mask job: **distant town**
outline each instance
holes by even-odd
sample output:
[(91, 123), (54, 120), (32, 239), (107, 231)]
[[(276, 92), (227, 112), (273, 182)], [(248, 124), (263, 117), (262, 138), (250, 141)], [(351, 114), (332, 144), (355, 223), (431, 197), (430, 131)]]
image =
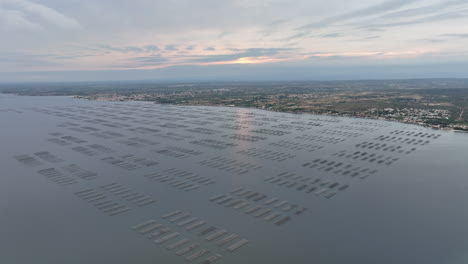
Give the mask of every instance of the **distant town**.
[(60, 83), (48, 84), (24, 85), (14, 84), (0, 86), (0, 91), (4, 93), (13, 93), (21, 95), (36, 95), (72, 96), (83, 99), (105, 101), (147, 101), (163, 104), (187, 105), (223, 106), (254, 108), (280, 112), (319, 114), (388, 120), (419, 125), (439, 129), (450, 129), (462, 131), (468, 131), (468, 92), (468, 79), (419, 79), (417, 80), (383, 80), (361, 81), (320, 81), (280, 82), (242, 82), (208, 83), (166, 83), (144, 82)]

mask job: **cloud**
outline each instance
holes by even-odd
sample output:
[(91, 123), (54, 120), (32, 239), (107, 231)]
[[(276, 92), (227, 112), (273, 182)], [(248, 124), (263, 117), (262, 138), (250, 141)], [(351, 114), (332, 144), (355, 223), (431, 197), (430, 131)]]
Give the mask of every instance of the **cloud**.
[(379, 18), (388, 19), (403, 18), (407, 18), (413, 16), (426, 16), (431, 13), (437, 13), (448, 8), (457, 7), (461, 5), (467, 5), (468, 3), (466, 0), (444, 0), (444, 1), (437, 3), (420, 7), (407, 9), (389, 13), (382, 16)]
[(452, 34), (443, 34), (439, 36), (445, 37), (460, 38), (468, 38), (468, 33), (464, 34), (450, 33)]
[(468, 15), (467, 10), (460, 10), (462, 11), (452, 12), (448, 12), (440, 14), (433, 15), (427, 16), (421, 18), (413, 19), (402, 21), (383, 23), (377, 23), (370, 25), (365, 25), (361, 26), (361, 28), (365, 28), (369, 27), (374, 28), (386, 28), (402, 26), (419, 24), (436, 22), (448, 20), (454, 20), (464, 18), (468, 18)]
[(311, 23), (304, 26), (298, 28), (298, 30), (306, 30), (314, 28), (319, 28), (323, 27), (339, 22), (356, 18), (360, 18), (377, 15), (383, 13), (398, 9), (406, 5), (417, 2), (421, 0), (388, 0), (381, 3), (359, 9), (339, 15), (326, 18), (314, 23)]
[(444, 39), (430, 38), (426, 38), (428, 39), (420, 39), (419, 41), (431, 43), (442, 43), (448, 41)]
[(309, 58), (309, 59), (325, 61), (336, 61), (353, 60), (365, 59), (368, 57), (362, 56), (351, 56), (337, 55), (323, 56), (313, 55), (307, 58)]
[(8, 72), (12, 70), (20, 68), (23, 69), (34, 69), (39, 67), (43, 69), (47, 69), (47, 67), (52, 66), (59, 66), (64, 67), (60, 62), (58, 62), (51, 59), (58, 55), (54, 54), (42, 54), (20, 53), (4, 53), (0, 55), (0, 72), (4, 71)]
[(78, 54), (76, 55), (69, 55), (59, 56), (55, 56), (56, 59), (61, 60), (70, 60), (86, 57), (92, 57), (97, 55), (93, 54)]
[(153, 52), (161, 50), (155, 45), (148, 45), (140, 47), (138, 46), (130, 46), (118, 47), (110, 45), (99, 45), (99, 48), (116, 52), (127, 53), (138, 53)]
[(147, 45), (144, 47), (146, 50), (147, 51), (159, 51), (160, 49), (155, 45)]
[(100, 45), (99, 47), (103, 49), (119, 52), (127, 53), (130, 52), (142, 52), (145, 51), (141, 48), (133, 46), (121, 47), (116, 47), (109, 45)]
[(167, 59), (162, 57), (161, 55), (157, 54), (158, 55), (145, 56), (139, 57), (135, 57), (130, 60), (135, 61), (149, 63), (157, 63), (166, 62), (167, 60)]
[(308, 54), (307, 58), (316, 62), (319, 61), (336, 61), (347, 62), (351, 61), (358, 62), (373, 62), (380, 61), (378, 62), (390, 61), (393, 59), (399, 59), (399, 60), (411, 58), (420, 58), (433, 56), (440, 55), (449, 55), (447, 54), (440, 54), (436, 52), (427, 50), (402, 50), (398, 51), (377, 51), (355, 52), (313, 52)]
[[(25, 70), (41, 71), (52, 67), (42, 67), (41, 60), (59, 64), (54, 70), (80, 70), (113, 69), (127, 67), (136, 71), (142, 69), (189, 65), (213, 65), (241, 63), (250, 64), (276, 64), (290, 65), (307, 61), (312, 52), (318, 50), (330, 51), (329, 57), (316, 58), (317, 66), (321, 63), (330, 65), (357, 64), (366, 59), (355, 60), (342, 58), (350, 54), (361, 54), (373, 50), (397, 54), (401, 50), (446, 52), (451, 51), (459, 53), (468, 51), (464, 44), (468, 31), (462, 30), (468, 22), (468, 0), (332, 0), (322, 1), (296, 0), (293, 4), (285, 0), (244, 0), (222, 1), (209, 0), (133, 1), (120, 0), (108, 1), (84, 0), (0, 0), (0, 54), (7, 51), (19, 54), (51, 54), (49, 58), (31, 58), (31, 63), (27, 63), (29, 57), (19, 58), (13, 57), (0, 61), (0, 71)], [(444, 60), (451, 62), (468, 61), (468, 55), (444, 57), (427, 54), (413, 60), (440, 61)], [(373, 61), (388, 61), (387, 56), (396, 61), (403, 57), (406, 63), (411, 63), (410, 55), (390, 55), (373, 56)], [(260, 47), (255, 50), (247, 47)]]
[(136, 68), (154, 66), (159, 66), (167, 63), (168, 59), (165, 58), (158, 54), (154, 55), (146, 56), (143, 56), (131, 58), (125, 64), (121, 65), (113, 66), (117, 68)]
[(430, 43), (444, 43), (450, 41), (454, 38), (464, 39), (468, 39), (468, 33), (448, 33), (446, 34), (440, 34), (436, 37), (430, 38), (419, 39), (419, 41)]
[(33, 23), (27, 19), (27, 15), (23, 12), (14, 10), (9, 10), (1, 9), (0, 7), (0, 28), (3, 28), (9, 30), (22, 29), (33, 30), (37, 30), (42, 28), (41, 26), (35, 23)]
[(211, 55), (199, 56), (189, 61), (199, 63), (217, 62), (230, 61), (234, 61), (242, 58), (251, 57), (266, 57), (278, 55), (278, 54), (295, 50), (290, 48), (252, 48), (248, 49), (231, 49), (231, 51), (237, 52), (232, 54)]
[(468, 9), (463, 9), (463, 6), (468, 7), (468, 1), (464, 0), (451, 0), (447, 1), (443, 1), (429, 5), (406, 9), (401, 10), (384, 14), (370, 20), (364, 22), (354, 23), (355, 27), (357, 25), (359, 29), (374, 30), (380, 30), (387, 28), (411, 25), (437, 22), (442, 21), (460, 19), (468, 17)]
[(278, 19), (274, 21), (265, 26), (260, 32), (257, 32), (261, 35), (265, 36), (269, 36), (273, 34), (278, 32), (281, 26), (282, 26), (290, 21), (290, 19)]
[(380, 36), (374, 35), (372, 36), (368, 36), (361, 39), (367, 40), (376, 39), (382, 38)]
[(0, 2), (0, 6), (7, 10), (21, 12), (22, 21), (18, 16), (15, 17), (17, 24), (24, 26), (24, 25), (28, 25), (30, 29), (32, 24), (38, 26), (46, 24), (52, 24), (59, 28), (68, 29), (75, 29), (82, 28), (78, 21), (55, 10), (44, 5), (25, 0), (3, 0)]
[(290, 19), (279, 19), (277, 20), (276, 20), (270, 23), (270, 25), (274, 25), (274, 26), (286, 23), (290, 21)]
[(318, 37), (325, 38), (337, 38), (342, 36), (342, 34), (338, 33), (330, 33), (328, 34), (323, 34), (318, 36)]
[(288, 41), (301, 38), (335, 38), (342, 37), (343, 35), (339, 33), (331, 33), (316, 35), (314, 35), (308, 32), (300, 32), (285, 38), (279, 39), (276, 41)]
[[(270, 58), (278, 58), (276, 59), (285, 58), (286, 53), (296, 50), (291, 48), (251, 48), (247, 49), (229, 49), (230, 54), (204, 55), (197, 55), (189, 54), (183, 50), (178, 52), (177, 55), (168, 56), (164, 56), (160, 54), (155, 54), (147, 56), (141, 56), (135, 57), (125, 60), (125, 63), (116, 63), (116, 65), (111, 65), (110, 68), (139, 68), (157, 66), (167, 67), (176, 64), (183, 64), (188, 65), (195, 64), (201, 64), (219, 62), (224, 62), (228, 63), (234, 61), (244, 58), (259, 58), (263, 59)], [(252, 60), (252, 62), (265, 62), (265, 60)], [(216, 50), (212, 47), (209, 47), (203, 50)]]
[(308, 37), (312, 35), (311, 34), (307, 32), (299, 32), (301, 33), (297, 33), (288, 37), (279, 39), (276, 41), (288, 41), (300, 38)]
[(167, 45), (165, 46), (165, 50), (170, 51), (177, 51), (178, 49), (178, 45), (172, 44)]
[(232, 34), (232, 32), (225, 31), (221, 33), (216, 37), (219, 39), (220, 39)]

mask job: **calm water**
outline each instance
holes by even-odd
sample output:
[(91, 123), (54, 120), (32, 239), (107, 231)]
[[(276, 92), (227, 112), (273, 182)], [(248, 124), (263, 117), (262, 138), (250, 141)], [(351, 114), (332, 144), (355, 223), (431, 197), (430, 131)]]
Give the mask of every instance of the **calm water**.
[[(307, 115), (296, 115), (235, 108), (162, 106), (149, 103), (121, 102), (93, 102), (61, 97), (19, 97), (0, 94), (0, 254), (0, 263), (12, 264), (89, 263), (188, 263), (187, 258), (206, 248), (208, 253), (191, 262), (199, 263), (216, 254), (223, 255), (216, 263), (318, 263), (322, 264), (349, 263), (391, 263), (468, 264), (468, 177), (467, 172), (468, 134), (432, 130), (414, 126), (382, 121)], [(166, 247), (186, 238), (190, 241), (171, 251)], [(245, 238), (249, 242), (231, 252), (228, 248)], [(131, 227), (152, 219), (155, 223), (135, 230)], [(184, 254), (180, 250), (192, 244), (199, 246)], [(167, 232), (151, 239), (146, 236), (159, 231)], [(161, 217), (176, 210), (182, 212), (166, 218)], [(165, 237), (169, 240), (158, 244), (153, 241)], [(200, 221), (206, 222), (196, 229), (194, 224)]]

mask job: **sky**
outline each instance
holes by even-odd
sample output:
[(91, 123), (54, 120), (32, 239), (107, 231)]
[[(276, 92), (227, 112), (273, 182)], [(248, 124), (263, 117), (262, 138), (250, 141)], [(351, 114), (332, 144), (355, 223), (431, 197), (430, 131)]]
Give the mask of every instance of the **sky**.
[(468, 78), (468, 0), (238, 0), (0, 0), (0, 82), (27, 81), (159, 80), (302, 80), (404, 78)]

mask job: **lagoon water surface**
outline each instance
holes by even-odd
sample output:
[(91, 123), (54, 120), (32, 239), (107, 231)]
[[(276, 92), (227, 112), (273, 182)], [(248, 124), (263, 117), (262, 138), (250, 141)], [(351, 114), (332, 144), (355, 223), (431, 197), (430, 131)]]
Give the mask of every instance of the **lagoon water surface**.
[(468, 134), (434, 130), (416, 126), (383, 121), (310, 115), (297, 115), (248, 109), (213, 107), (186, 107), (137, 102), (95, 102), (62, 97), (23, 97), (0, 94), (0, 263), (22, 264), (81, 263), (240, 263), (297, 264), (386, 263), (468, 264)]

